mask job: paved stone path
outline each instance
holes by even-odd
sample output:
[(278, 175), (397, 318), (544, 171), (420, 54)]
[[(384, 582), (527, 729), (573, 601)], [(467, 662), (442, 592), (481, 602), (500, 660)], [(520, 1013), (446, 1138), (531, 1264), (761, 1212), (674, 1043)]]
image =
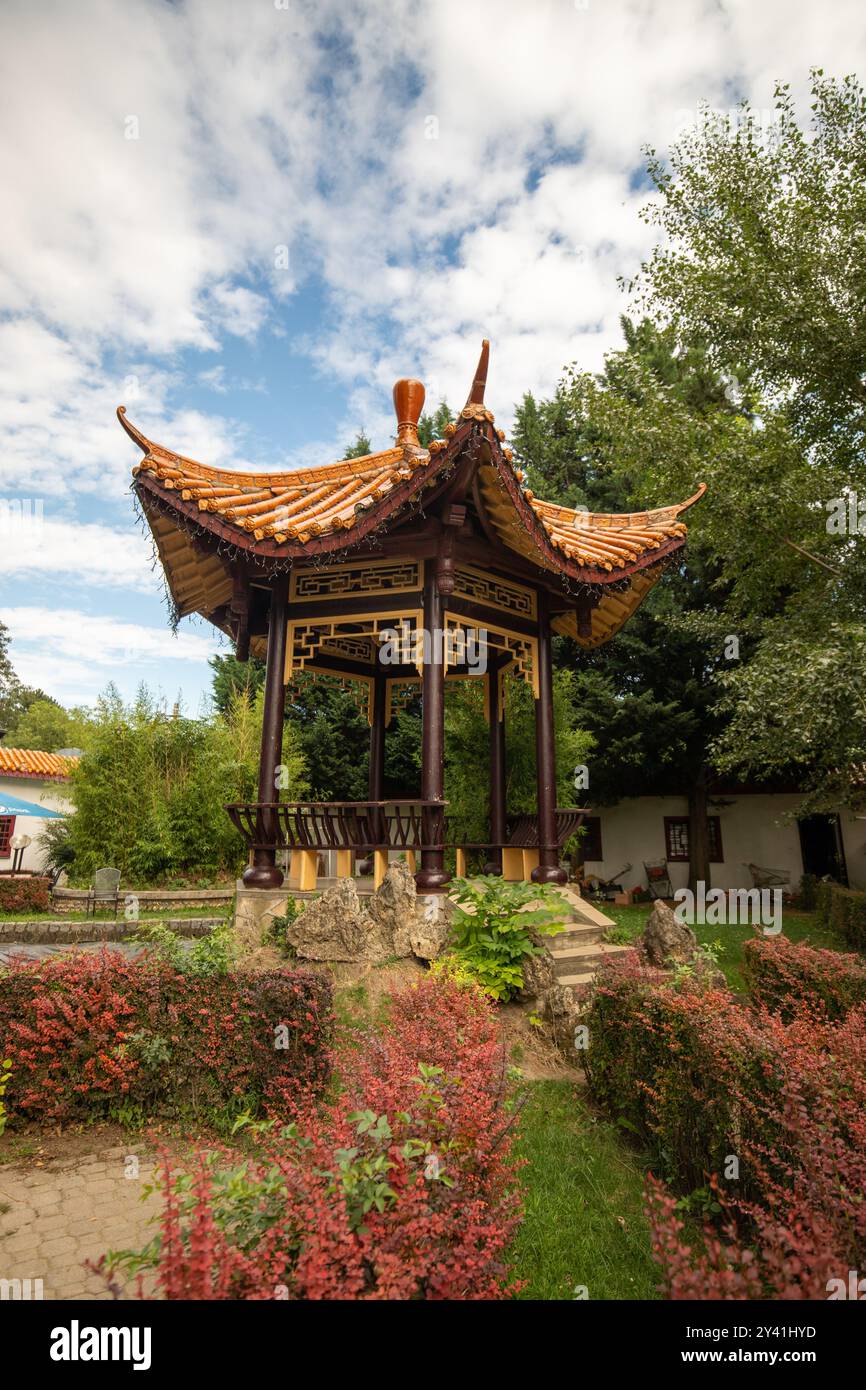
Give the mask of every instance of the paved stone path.
[(102, 1149), (76, 1159), (47, 1161), (43, 1169), (30, 1165), (0, 1166), (0, 1280), (42, 1279), (44, 1299), (90, 1299), (111, 1297), (103, 1282), (83, 1267), (87, 1258), (95, 1260), (109, 1249), (141, 1248), (157, 1231), (148, 1219), (161, 1208), (160, 1198), (155, 1193), (142, 1202), (142, 1188), (154, 1173), (154, 1157), (132, 1140), (128, 1147)]

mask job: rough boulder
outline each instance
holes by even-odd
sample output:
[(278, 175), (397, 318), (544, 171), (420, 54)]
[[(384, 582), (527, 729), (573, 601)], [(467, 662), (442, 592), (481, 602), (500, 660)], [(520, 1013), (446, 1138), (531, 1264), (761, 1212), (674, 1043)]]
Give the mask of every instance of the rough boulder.
[(698, 948), (697, 938), (691, 928), (677, 919), (672, 908), (658, 899), (654, 904), (652, 911), (647, 921), (641, 941), (643, 952), (648, 963), (657, 968), (666, 968), (690, 962)]
[(360, 897), (354, 878), (342, 880), (308, 903), (287, 928), (287, 939), (300, 959), (312, 960), (380, 963), (389, 959), (404, 959), (414, 954), (423, 959), (434, 959), (441, 951), (448, 933), (447, 905), (442, 898), (417, 900), (414, 878), (405, 863), (396, 863), (389, 866), (380, 888), (371, 896)]

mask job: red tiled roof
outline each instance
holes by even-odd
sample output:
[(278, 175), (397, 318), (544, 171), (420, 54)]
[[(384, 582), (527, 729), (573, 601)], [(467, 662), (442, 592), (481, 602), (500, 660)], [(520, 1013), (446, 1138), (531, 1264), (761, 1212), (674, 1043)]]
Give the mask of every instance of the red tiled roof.
[(485, 341), (469, 399), (443, 440), (420, 445), (417, 426), (425, 395), (422, 383), (402, 378), (393, 389), (398, 432), (393, 447), (366, 456), (298, 470), (248, 473), (209, 466), (153, 442), (118, 409), (119, 422), (145, 455), (133, 469), (134, 488), (150, 527), (177, 615), (198, 612), (228, 632), (234, 581), (231, 564), (222, 555), (241, 552), (264, 565), (339, 556), (422, 509), (464, 460), (474, 463), (473, 504), (488, 541), (513, 552), (533, 566), (597, 589), (591, 634), (574, 617), (557, 621), (557, 631), (568, 631), (581, 646), (590, 647), (610, 639), (658, 579), (669, 559), (684, 546), (687, 530), (681, 515), (704, 495), (704, 484), (684, 502), (630, 513), (608, 514), (579, 511), (535, 498), (484, 401), (489, 344)]
[[(303, 545), (316, 537), (340, 532), (344, 545), (352, 542), (351, 532), (368, 511), (419, 470), (433, 475), (447, 443), (436, 441), (427, 450), (405, 441), (379, 453), (302, 470), (255, 474), (218, 469), (186, 457), (153, 442), (126, 419), (122, 406), (117, 413), (124, 427), (146, 455), (133, 471), (136, 477), (150, 477), (184, 502), (194, 502), (206, 526), (208, 513), (237, 531), (239, 542), (255, 549), (256, 541), (293, 542)], [(703, 488), (683, 503), (647, 511), (617, 515), (580, 512), (543, 501), (527, 490), (522, 493), (552, 547), (577, 564), (611, 574), (671, 541), (682, 539), (687, 531), (679, 516), (703, 494)], [(523, 475), (510, 467), (510, 450), (498, 450), (496, 436), (491, 438), (500, 463), (521, 483)]]
[(0, 746), (0, 776), (58, 780), (67, 778), (79, 761), (77, 757), (64, 757), (57, 754), (34, 750), (9, 748)]

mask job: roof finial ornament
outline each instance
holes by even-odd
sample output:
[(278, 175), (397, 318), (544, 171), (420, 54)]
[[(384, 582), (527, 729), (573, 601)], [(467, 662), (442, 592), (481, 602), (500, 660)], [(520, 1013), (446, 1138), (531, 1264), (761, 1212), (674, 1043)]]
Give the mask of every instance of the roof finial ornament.
[(397, 432), (397, 444), (421, 448), (418, 433), (418, 423), (426, 396), (424, 385), (416, 379), (399, 379), (393, 389), (393, 398), (398, 427)]
[(489, 363), (489, 340), (483, 338), (481, 351), (471, 390), (466, 405), (483, 404)]
[(489, 340), (484, 338), (475, 375), (467, 402), (460, 413), (458, 423), (463, 420), (471, 420), (481, 423), (493, 424), (494, 416), (484, 403), (484, 399), (489, 359)]

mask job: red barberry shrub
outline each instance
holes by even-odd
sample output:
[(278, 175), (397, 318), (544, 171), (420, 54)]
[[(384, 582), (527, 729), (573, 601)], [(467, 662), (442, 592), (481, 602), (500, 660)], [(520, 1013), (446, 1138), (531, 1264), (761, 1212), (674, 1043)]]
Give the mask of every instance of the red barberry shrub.
[(789, 1019), (795, 1016), (803, 1002), (812, 1007), (819, 1003), (830, 1020), (844, 1017), (851, 1008), (866, 1001), (866, 962), (858, 955), (811, 947), (780, 936), (776, 938), (756, 937), (746, 943), (744, 953), (744, 973), (752, 999)]
[[(488, 1299), (512, 1294), (504, 1255), (519, 1215), (510, 1142), (514, 1113), (507, 1086), (505, 1059), (489, 1004), (478, 994), (432, 978), (394, 998), (390, 1021), (367, 1049), (348, 1052), (340, 1097), (325, 1108), (309, 1104), (292, 1124), (253, 1128), (254, 1157), (211, 1149), (198, 1153), (191, 1177), (182, 1179), (165, 1158), (160, 1241), (155, 1263), (157, 1292), (168, 1299)], [(140, 1256), (130, 1256), (131, 1267), (140, 1267)]]
[(711, 1183), (724, 1214), (721, 1230), (706, 1228), (701, 1246), (689, 1247), (682, 1239), (683, 1226), (673, 1197), (651, 1176), (647, 1184), (647, 1203), (655, 1256), (663, 1272), (663, 1290), (673, 1299), (715, 1298), (825, 1299), (835, 1279), (847, 1284), (848, 1272), (866, 1267), (866, 1010), (853, 1011), (843, 1022), (818, 1028), (798, 1020), (781, 1040), (779, 1060), (783, 1081), (777, 1092), (757, 1099), (757, 1109), (765, 1112), (766, 1129), (779, 1137), (771, 1147), (743, 1142), (742, 1157), (752, 1170), (755, 1195), (750, 1201), (737, 1194), (738, 1185), (713, 1175)]
[(721, 1171), (734, 1139), (762, 1122), (751, 1101), (755, 1093), (773, 1085), (773, 1041), (726, 988), (705, 987), (698, 979), (674, 985), (668, 975), (645, 967), (634, 952), (601, 970), (587, 1015), (590, 1042), (583, 1059), (593, 1096), (653, 1152), (664, 1176), (686, 1192), (703, 1184), (707, 1171)]
[(330, 1072), (331, 988), (326, 976), (290, 968), (259, 974), (185, 975), (149, 954), (132, 961), (105, 949), (15, 963), (0, 975), (0, 1051), (13, 1062), (5, 1100), (10, 1115), (64, 1122), (108, 1115), (120, 1105), (135, 1105), (150, 1113), (259, 1103), (288, 1113), (289, 1104), (310, 1088), (321, 1087)]
[(816, 903), (819, 920), (823, 926), (835, 928), (851, 946), (863, 950), (866, 946), (866, 892), (848, 889), (836, 883), (822, 882), (816, 885)]
[(51, 879), (44, 877), (16, 878), (11, 876), (0, 878), (0, 911), (13, 912), (46, 911), (50, 905)]
[(705, 1224), (701, 1240), (689, 1245), (684, 1238), (685, 1226), (673, 1196), (649, 1174), (646, 1187), (646, 1204), (654, 1256), (662, 1272), (661, 1291), (672, 1300), (768, 1299), (773, 1300), (826, 1299), (833, 1279), (846, 1279), (849, 1267), (834, 1246), (832, 1224), (793, 1195), (780, 1212), (756, 1205), (736, 1218), (725, 1194), (716, 1191), (726, 1217), (719, 1228)]
[(651, 1149), (655, 1165), (675, 1192), (705, 1196), (708, 1185), (720, 1214), (699, 1245), (686, 1245), (676, 1198), (654, 1179), (648, 1181), (647, 1200), (656, 1257), (663, 1268), (665, 1292), (672, 1298), (826, 1298), (826, 1283), (866, 1264), (866, 1006), (853, 1007), (843, 1018), (828, 1018), (822, 998), (799, 997), (789, 1021), (760, 1004), (755, 1008), (738, 1002), (727, 990), (702, 988), (698, 980), (663, 981), (633, 959), (605, 970), (589, 1011), (588, 1075), (595, 1096), (625, 1120)]

